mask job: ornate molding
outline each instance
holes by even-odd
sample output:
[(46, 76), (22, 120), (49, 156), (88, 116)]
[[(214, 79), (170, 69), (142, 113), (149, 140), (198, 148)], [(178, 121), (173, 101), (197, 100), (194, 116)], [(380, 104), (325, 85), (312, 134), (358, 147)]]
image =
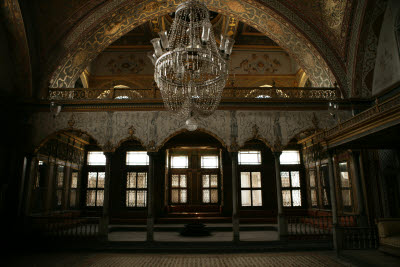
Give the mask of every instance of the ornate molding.
[[(337, 60), (331, 51), (325, 45), (317, 33), (307, 27), (307, 24), (296, 16), (304, 30), (312, 31), (313, 36), (309, 39), (287, 19), (292, 13), (276, 1), (271, 1), (270, 5), (274, 5), (288, 15), (284, 16), (270, 8), (254, 1), (243, 1), (227, 0), (221, 1), (207, 0), (208, 7), (212, 10), (227, 15), (231, 15), (271, 37), (276, 42), (294, 56), (316, 85), (323, 86), (331, 86), (335, 79), (333, 74), (324, 59), (324, 55), (318, 51), (324, 51), (329, 54), (329, 58), (333, 61)], [(59, 57), (63, 61), (58, 63), (59, 67), (52, 73), (51, 87), (71, 87), (88, 63), (93, 59), (112, 42), (128, 32), (138, 25), (152, 18), (171, 12), (181, 1), (175, 1), (145, 1), (140, 3), (132, 2), (120, 6), (116, 5), (108, 10), (110, 15), (100, 23), (97, 19), (86, 20), (82, 23), (88, 23), (76, 28), (78, 32), (72, 31), (73, 41), (69, 40), (65, 54)], [(339, 80), (344, 87), (345, 83), (341, 80), (345, 78), (344, 72), (340, 70), (340, 63), (331, 63)], [(310, 39), (314, 41), (316, 37), (315, 43), (310, 43)], [(93, 14), (95, 19), (99, 15)]]

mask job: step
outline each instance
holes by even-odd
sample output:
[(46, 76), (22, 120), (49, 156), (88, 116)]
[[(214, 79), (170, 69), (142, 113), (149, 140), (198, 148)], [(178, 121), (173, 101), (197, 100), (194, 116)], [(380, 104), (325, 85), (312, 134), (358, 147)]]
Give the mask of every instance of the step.
[[(109, 225), (109, 232), (136, 232), (134, 231), (142, 232), (147, 230), (145, 225)], [(240, 225), (240, 231), (277, 231), (277, 225)], [(179, 232), (183, 230), (185, 226), (184, 224), (174, 224), (170, 225), (155, 225), (154, 231), (159, 232)], [(233, 231), (231, 224), (206, 224), (206, 228), (210, 231), (223, 232), (229, 231)]]

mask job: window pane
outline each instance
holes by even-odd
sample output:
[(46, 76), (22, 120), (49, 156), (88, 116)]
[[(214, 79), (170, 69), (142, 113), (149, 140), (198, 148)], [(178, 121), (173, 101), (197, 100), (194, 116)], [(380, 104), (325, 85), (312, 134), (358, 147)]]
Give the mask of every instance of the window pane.
[(174, 203), (179, 203), (179, 190), (175, 189), (173, 191), (172, 189), (171, 196), (171, 202)]
[(89, 172), (88, 175), (88, 183), (87, 187), (90, 188), (96, 188), (96, 182), (97, 176), (97, 172)]
[(328, 194), (326, 189), (324, 189), (323, 192), (323, 202), (324, 206), (329, 206), (330, 204), (330, 200), (328, 196), (330, 195)]
[(180, 193), (180, 203), (186, 203), (187, 201), (187, 191), (186, 189), (182, 189)]
[(98, 172), (98, 177), (97, 188), (104, 188), (105, 174), (105, 172)]
[(135, 207), (136, 203), (135, 198), (135, 190), (128, 190), (126, 193), (126, 206), (129, 207)]
[(136, 172), (128, 172), (127, 175), (127, 188), (136, 188)]
[(126, 165), (149, 165), (149, 156), (148, 156), (146, 151), (128, 151), (126, 154)]
[(74, 171), (73, 173), (72, 171), (71, 183), (71, 187), (72, 189), (76, 189), (77, 188), (78, 172)]
[(218, 176), (216, 175), (211, 175), (211, 187), (217, 187), (218, 185)]
[(244, 188), (249, 188), (250, 186), (250, 172), (241, 172), (241, 187)]
[(75, 190), (71, 190), (70, 193), (70, 207), (76, 207), (76, 197), (77, 191)]
[(281, 172), (281, 179), (282, 187), (290, 187), (289, 172)]
[(96, 192), (95, 190), (88, 190), (87, 193), (86, 206), (95, 206)]
[(60, 206), (61, 206), (62, 202), (62, 190), (57, 190), (56, 195), (57, 201), (57, 205)]
[(179, 175), (172, 175), (172, 179), (171, 184), (172, 187), (179, 187)]
[(64, 166), (58, 166), (57, 171), (57, 186), (58, 188), (62, 188), (63, 187), (64, 175)]
[(147, 188), (147, 173), (138, 173), (137, 176), (137, 188)]
[(102, 190), (98, 190), (97, 193), (96, 206), (103, 206), (104, 195), (104, 191)]
[(210, 201), (210, 190), (208, 189), (204, 189), (203, 192), (203, 203), (209, 203)]
[(283, 206), (286, 207), (290, 207), (291, 205), (291, 197), (290, 190), (282, 190)]
[(351, 198), (351, 194), (350, 190), (346, 189), (347, 190), (342, 190), (342, 194), (343, 206), (351, 206), (352, 204)]
[(251, 206), (251, 191), (249, 190), (241, 190), (241, 200), (242, 206)]
[(261, 173), (259, 172), (253, 172), (251, 173), (252, 177), (252, 187), (255, 188), (261, 187)]
[(188, 168), (188, 156), (172, 156), (171, 159), (171, 168)]
[(292, 190), (293, 200), (293, 206), (301, 206), (301, 191), (299, 190)]
[(315, 182), (315, 170), (309, 170), (309, 181), (310, 187), (315, 187), (316, 183)]
[(317, 193), (315, 189), (311, 189), (311, 204), (313, 207), (317, 206), (318, 202), (317, 204)]
[(218, 168), (218, 156), (201, 156), (201, 168)]
[(299, 171), (291, 171), (291, 183), (292, 187), (300, 187), (300, 182)]
[(203, 175), (202, 178), (202, 182), (203, 188), (207, 188), (210, 187), (209, 180), (209, 175)]
[(216, 189), (212, 189), (211, 192), (211, 203), (218, 203), (218, 190)]
[(261, 152), (259, 151), (239, 151), (238, 155), (238, 159), (239, 165), (257, 165), (261, 164)]
[(284, 150), (286, 151), (282, 151), (282, 153), (280, 156), (280, 164), (300, 164), (300, 155), (299, 151), (291, 150)]
[(139, 207), (146, 207), (147, 203), (147, 191), (141, 190), (139, 191), (138, 189), (137, 193), (137, 197), (136, 206)]
[(106, 158), (103, 152), (98, 152), (90, 151), (92, 152), (88, 152), (87, 157), (87, 165), (106, 165)]
[(252, 193), (253, 206), (262, 206), (262, 191), (260, 190), (253, 190)]
[(180, 187), (185, 188), (187, 187), (187, 182), (186, 175), (180, 175)]
[(339, 163), (340, 176), (341, 184), (342, 187), (350, 187), (349, 178), (347, 168), (347, 163), (345, 162), (341, 163)]

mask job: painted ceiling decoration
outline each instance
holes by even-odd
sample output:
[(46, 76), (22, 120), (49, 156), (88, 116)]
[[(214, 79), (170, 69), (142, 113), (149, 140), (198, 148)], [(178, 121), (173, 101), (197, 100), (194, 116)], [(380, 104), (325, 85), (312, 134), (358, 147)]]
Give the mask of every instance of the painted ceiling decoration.
[[(288, 52), (306, 72), (314, 86), (331, 86), (336, 80), (346, 96), (369, 96), (371, 89), (368, 82), (371, 78), (371, 69), (360, 70), (356, 63), (360, 57), (368, 62), (374, 59), (372, 34), (365, 34), (365, 24), (371, 24), (365, 16), (372, 15), (377, 16), (367, 7), (373, 7), (375, 2), (384, 0), (242, 0), (205, 0), (209, 9), (217, 14), (228, 17), (228, 24), (238, 21), (246, 23), (250, 34), (262, 34), (266, 35)], [(42, 65), (48, 67), (43, 72), (42, 80), (52, 87), (71, 87), (88, 64), (102, 51), (114, 41), (143, 23), (153, 23), (163, 16), (172, 13), (181, 0), (170, 1), (162, 0), (105, 0), (83, 1), (57, 0), (49, 6), (46, 1), (40, 1), (37, 18), (41, 31), (41, 58), (45, 59)], [(157, 27), (165, 27), (164, 21), (158, 21)], [(370, 40), (367, 45), (365, 39)]]
[[(101, 22), (94, 20), (86, 20), (70, 34), (66, 41), (66, 55), (62, 57), (64, 59), (52, 76), (50, 83), (52, 87), (70, 87), (90, 62), (103, 50), (114, 41), (137, 26), (153, 18), (161, 16), (173, 11), (181, 1), (145, 1), (135, 5), (133, 2), (113, 11), (109, 10), (98, 10), (103, 14), (98, 14), (97, 17), (107, 16)], [(306, 72), (316, 86), (332, 86), (334, 81), (338, 80), (340, 84), (346, 84), (344, 72), (339, 62), (332, 51), (326, 52), (327, 48), (321, 49), (310, 42), (307, 37), (280, 14), (254, 1), (211, 1), (206, 1), (210, 10), (226, 15), (232, 16), (267, 35), (292, 55)], [(319, 51), (321, 50), (327, 53), (329, 65), (324, 59), (325, 58)], [(282, 10), (289, 10), (276, 1), (270, 1), (280, 6)], [(317, 40), (317, 44), (324, 45), (320, 37), (311, 39)], [(307, 28), (303, 20), (303, 27)], [(336, 75), (336, 80), (333, 71)]]

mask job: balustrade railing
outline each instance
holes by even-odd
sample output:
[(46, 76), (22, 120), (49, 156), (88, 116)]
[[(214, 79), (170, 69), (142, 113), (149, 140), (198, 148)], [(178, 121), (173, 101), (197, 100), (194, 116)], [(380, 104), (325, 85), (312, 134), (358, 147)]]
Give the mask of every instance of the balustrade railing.
[(31, 217), (31, 224), (33, 233), (41, 236), (46, 238), (65, 239), (90, 239), (95, 238), (99, 236), (99, 223), (100, 221), (98, 217), (80, 217), (64, 215), (58, 216), (50, 215), (52, 216), (39, 216)]
[[(270, 99), (298, 99), (321, 100), (336, 100), (340, 94), (338, 94), (337, 88), (326, 88), (304, 87), (273, 87), (269, 88), (257, 87), (225, 87), (221, 97), (227, 99), (231, 98), (238, 99), (240, 98), (245, 99), (261, 100)], [(161, 99), (161, 93), (157, 88), (147, 89), (137, 89), (117, 88), (111, 89), (89, 88), (49, 88), (48, 100), (60, 101), (83, 100), (129, 100), (152, 99)]]
[(400, 94), (392, 98), (381, 103), (379, 103), (372, 107), (358, 114), (347, 120), (328, 130), (321, 132), (313, 137), (315, 143), (320, 141), (329, 139), (330, 136), (336, 135), (342, 131), (350, 128), (351, 127), (356, 127), (358, 124), (363, 122), (389, 110), (396, 107), (400, 107)]
[(331, 239), (332, 235), (332, 216), (288, 216), (287, 219), (288, 233), (289, 239)]
[(342, 249), (374, 249), (378, 248), (378, 239), (379, 241), (377, 229), (375, 226), (370, 226), (368, 227), (341, 227), (340, 230), (342, 235), (341, 240), (342, 238)]

